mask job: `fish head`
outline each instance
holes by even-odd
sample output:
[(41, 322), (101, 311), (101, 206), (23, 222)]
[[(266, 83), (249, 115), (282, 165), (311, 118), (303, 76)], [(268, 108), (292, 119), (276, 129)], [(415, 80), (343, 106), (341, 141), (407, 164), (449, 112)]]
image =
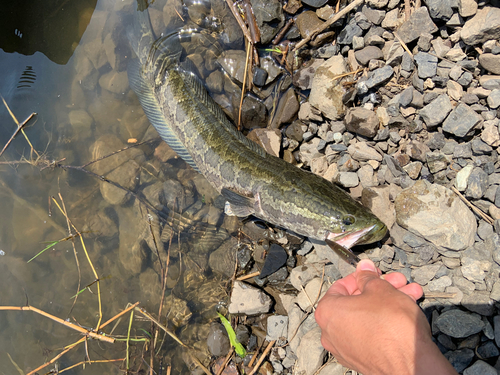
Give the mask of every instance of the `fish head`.
[(346, 207), (338, 206), (335, 214), (330, 216), (330, 222), (329, 227), (326, 233), (325, 239), (336, 242), (344, 247), (349, 248), (358, 245), (374, 243), (383, 239), (387, 232), (387, 226), (368, 209), (357, 202), (351, 200), (346, 202)]

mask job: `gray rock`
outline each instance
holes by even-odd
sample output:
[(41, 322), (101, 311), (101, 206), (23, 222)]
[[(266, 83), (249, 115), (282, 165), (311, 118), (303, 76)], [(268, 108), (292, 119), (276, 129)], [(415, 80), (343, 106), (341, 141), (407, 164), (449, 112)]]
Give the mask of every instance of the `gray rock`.
[(437, 72), (437, 67), (438, 59), (437, 57), (424, 52), (418, 52), (414, 57), (415, 62), (418, 68), (418, 76), (423, 79), (429, 78), (435, 76)]
[(316, 70), (313, 80), (311, 92), (309, 97), (309, 101), (312, 106), (318, 109), (328, 118), (332, 120), (336, 120), (345, 113), (345, 107), (342, 101), (342, 98), (346, 91), (340, 83), (339, 85), (339, 81), (331, 78), (348, 72), (346, 63), (342, 55), (336, 55), (326, 61)]
[(348, 148), (348, 152), (352, 158), (358, 161), (366, 161), (373, 160), (382, 161), (382, 156), (375, 149), (371, 147), (365, 142), (358, 142), (354, 144), (351, 144)]
[(424, 238), (437, 246), (457, 251), (473, 245), (477, 226), (475, 217), (467, 207), (451, 190), (439, 185), (432, 185), (427, 181), (421, 180), (410, 188), (404, 190), (395, 198), (396, 222), (404, 228)]
[(369, 21), (376, 25), (380, 25), (383, 20), (385, 17), (386, 12), (384, 10), (380, 10), (374, 9), (366, 5), (364, 5), (362, 9), (362, 12), (366, 17)]
[(347, 130), (370, 138), (374, 137), (377, 133), (379, 126), (379, 121), (377, 116), (375, 112), (361, 107), (355, 107), (357, 108), (348, 109), (346, 115), (344, 119)]
[(418, 9), (411, 15), (409, 20), (404, 22), (398, 30), (398, 34), (403, 41), (407, 44), (415, 40), (424, 33), (429, 33), (431, 34), (439, 30), (437, 27), (429, 16), (429, 12), (427, 8), (422, 6)]
[(487, 101), (490, 108), (495, 109), (499, 107), (500, 105), (500, 90), (498, 89), (494, 89), (487, 98)]
[(362, 36), (363, 34), (363, 30), (356, 24), (348, 24), (348, 25), (344, 27), (338, 35), (337, 39), (337, 43), (341, 44), (347, 44), (347, 45), (351, 44), (354, 37), (355, 36)]
[(446, 119), (443, 124), (443, 130), (454, 135), (458, 137), (463, 137), (476, 125), (482, 120), (481, 116), (480, 116), (468, 106), (465, 104), (461, 103), (457, 105)]
[[(489, 145), (478, 138), (474, 138), (471, 143), (472, 149), (474, 155), (480, 155), (489, 154), (492, 152), (493, 148)], [(498, 127), (495, 127), (497, 132), (498, 131)]]
[(438, 151), (433, 151), (435, 152), (430, 152), (426, 154), (427, 164), (430, 172), (434, 174), (438, 172), (447, 168), (448, 162), (447, 157), (443, 153)]
[(282, 338), (285, 338), (285, 342), (288, 335), (288, 316), (278, 315), (273, 315), (268, 317), (267, 322), (267, 332), (266, 339), (267, 341), (278, 340), (282, 340)]
[(449, 351), (444, 354), (445, 356), (450, 362), (453, 366), (457, 372), (461, 373), (470, 363), (474, 357), (474, 350), (467, 348), (461, 349), (453, 351)]
[(478, 199), (482, 197), (486, 191), (488, 184), (488, 176), (486, 172), (480, 167), (475, 167), (472, 171), (467, 181), (467, 187), (465, 195), (469, 198)]
[(452, 281), (450, 277), (448, 276), (442, 276), (441, 278), (435, 279), (431, 281), (427, 284), (428, 287), (431, 292), (443, 292), (445, 291), (447, 287), (452, 285)]
[(443, 333), (455, 338), (463, 338), (479, 332), (484, 328), (484, 322), (475, 314), (468, 313), (457, 309), (452, 309), (443, 313), (436, 319), (435, 324), (438, 329)]
[(356, 172), (340, 172), (338, 175), (337, 182), (342, 186), (348, 188), (355, 187), (359, 185), (359, 180), (358, 176)]
[(463, 374), (466, 375), (498, 375), (498, 373), (496, 369), (484, 361), (478, 360), (473, 365), (468, 368), (464, 370)]
[(467, 44), (474, 45), (486, 42), (488, 40), (500, 38), (500, 9), (496, 7), (485, 7), (478, 11), (475, 16), (467, 21), (461, 31), (461, 39)]
[(468, 309), (469, 311), (477, 313), (483, 316), (491, 316), (494, 314), (494, 310), (493, 301), (490, 300), (490, 293), (486, 291), (479, 291), (477, 290), (472, 293), (468, 295), (466, 294), (462, 297), (461, 305)]
[(306, 375), (313, 375), (321, 366), (326, 355), (326, 351), (321, 344), (321, 328), (317, 327), (308, 332), (301, 338), (300, 343), (296, 351), (298, 359), (295, 365), (294, 370), (295, 373), (300, 373)]
[(494, 330), (495, 342), (498, 347), (500, 347), (500, 315), (497, 315), (493, 317), (493, 322)]
[(381, 49), (375, 46), (369, 45), (355, 52), (355, 57), (356, 59), (361, 65), (366, 66), (370, 60), (377, 59), (382, 59), (384, 56)]
[(446, 21), (450, 19), (453, 14), (452, 6), (455, 6), (456, 2), (449, 0), (424, 0), (425, 4), (428, 8), (431, 19), (436, 19), (440, 21)]
[(441, 265), (438, 264), (434, 265), (427, 265), (413, 269), (411, 273), (413, 280), (417, 283), (421, 285), (426, 285), (430, 282), (429, 281), (433, 279), (436, 273), (441, 266)]
[(358, 82), (357, 87), (359, 93), (362, 94), (366, 93), (370, 89), (386, 82), (393, 76), (394, 72), (393, 68), (387, 64), (386, 66), (377, 69), (369, 73), (368, 77), (366, 80)]
[(488, 341), (480, 346), (477, 350), (478, 354), (481, 358), (486, 359), (494, 357), (497, 357), (500, 353), (498, 349), (495, 345), (493, 341)]
[(261, 290), (243, 282), (239, 281), (235, 281), (231, 296), (231, 300), (228, 309), (229, 313), (234, 314), (242, 313), (248, 315), (255, 315), (268, 312), (271, 308), (272, 302), (271, 298)]
[(489, 53), (484, 53), (479, 55), (479, 64), (485, 69), (491, 73), (496, 74), (500, 74), (500, 55), (496, 55)]

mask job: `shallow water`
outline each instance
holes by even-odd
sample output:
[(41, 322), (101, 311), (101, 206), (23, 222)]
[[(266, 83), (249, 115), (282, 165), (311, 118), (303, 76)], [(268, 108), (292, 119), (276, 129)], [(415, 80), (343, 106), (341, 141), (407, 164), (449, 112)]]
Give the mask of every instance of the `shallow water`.
[[(162, 319), (168, 311), (169, 327), (190, 344), (204, 350), (206, 323), (215, 318), (215, 306), (225, 298), (223, 283), (216, 277), (206, 275), (207, 263), (206, 245), (213, 249), (228, 236), (225, 229), (218, 230), (214, 225), (228, 222), (219, 209), (211, 205), (216, 198), (215, 192), (170, 150), (153, 142), (115, 155), (86, 169), (103, 176), (116, 166), (127, 164), (132, 177), (123, 182), (135, 193), (145, 197), (160, 186), (164, 205), (166, 219), (174, 228), (172, 243), (160, 230), (155, 212), (132, 197), (121, 197), (122, 191), (93, 176), (78, 170), (56, 167), (52, 164), (80, 166), (134, 143), (155, 138), (135, 96), (128, 86), (126, 64), (132, 54), (126, 43), (126, 21), (136, 6), (130, 0), (101, 0), (95, 6), (93, 1), (78, 9), (68, 10), (73, 18), (79, 20), (76, 34), (68, 31), (64, 48), (72, 48), (64, 65), (58, 55), (56, 64), (47, 57), (58, 40), (41, 52), (26, 56), (12, 51), (12, 44), (0, 50), (0, 93), (20, 123), (33, 112), (38, 113), (24, 130), (35, 152), (22, 134), (18, 134), (0, 160), (0, 306), (33, 306), (53, 315), (88, 328), (97, 326), (99, 311), (96, 283), (80, 294), (73, 306), (75, 294), (96, 280), (79, 238), (59, 242), (28, 263), (30, 259), (52, 242), (68, 238), (68, 224), (56, 203), (65, 208), (72, 223), (83, 235), (85, 247), (101, 282), (102, 323), (119, 313), (130, 303), (141, 302), (141, 306), (156, 316), (161, 302), (161, 269), (166, 267), (167, 251), (170, 247), (170, 260)], [(0, 374), (27, 373), (55, 357), (65, 347), (82, 338), (79, 333), (31, 311), (0, 311)], [(44, 374), (56, 368), (61, 370), (83, 361), (87, 352), (92, 362), (125, 358), (126, 346), (123, 341), (110, 344), (89, 340), (87, 348), (82, 344), (37, 373)], [(164, 358), (164, 364), (172, 364), (173, 373), (186, 373), (178, 345), (167, 337), (153, 364), (158, 371), (158, 358)], [(79, 366), (66, 372), (70, 374), (89, 373), (122, 374), (124, 361)], [(0, 109), (0, 146), (4, 145), (18, 127), (3, 104)], [(175, 236), (179, 226), (176, 218), (182, 221), (185, 228), (192, 228), (193, 223), (203, 220), (202, 230), (209, 233), (204, 243), (198, 235)], [(127, 335), (130, 312), (104, 329), (107, 334)], [(141, 359), (144, 342), (136, 342), (130, 348), (132, 369), (148, 369)], [(144, 338), (151, 329), (150, 322), (137, 319), (140, 314), (136, 312), (130, 335)], [(155, 29), (160, 27), (164, 2), (155, 2), (150, 11)], [(190, 213), (173, 219), (167, 208)], [(35, 39), (12, 29), (16, 37), (36, 43)], [(157, 155), (167, 160), (163, 164)], [(64, 31), (57, 38), (65, 38)]]

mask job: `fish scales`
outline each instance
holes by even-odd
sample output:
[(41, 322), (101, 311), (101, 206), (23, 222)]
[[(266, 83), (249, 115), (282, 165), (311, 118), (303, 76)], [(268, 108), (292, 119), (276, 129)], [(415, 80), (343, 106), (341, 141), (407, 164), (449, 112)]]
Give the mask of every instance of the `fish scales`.
[[(186, 161), (206, 177), (209, 182), (228, 200), (234, 213), (240, 216), (252, 215), (305, 236), (321, 240), (329, 239), (339, 240), (364, 231), (361, 238), (355, 237), (355, 243), (370, 243), (381, 239), (386, 234), (386, 226), (367, 209), (352, 199), (345, 191), (323, 178), (292, 165), (279, 158), (269, 154), (245, 137), (229, 121), (220, 108), (211, 98), (198, 78), (182, 67), (179, 60), (180, 42), (176, 35), (163, 38), (151, 45), (149, 54), (144, 57), (144, 42), (151, 43), (151, 37), (142, 35), (134, 48), (140, 60), (138, 67), (129, 69), (129, 80), (151, 122), (165, 141), (171, 145)], [(146, 30), (144, 14), (139, 18), (141, 25), (135, 29)], [(353, 244), (346, 240), (347, 246)]]

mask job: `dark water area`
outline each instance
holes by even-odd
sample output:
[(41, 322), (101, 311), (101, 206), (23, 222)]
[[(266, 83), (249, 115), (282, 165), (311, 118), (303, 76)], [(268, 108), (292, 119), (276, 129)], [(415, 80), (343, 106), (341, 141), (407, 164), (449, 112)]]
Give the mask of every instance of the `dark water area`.
[[(0, 159), (0, 306), (31, 306), (90, 330), (124, 310), (129, 303), (141, 302), (142, 307), (157, 316), (164, 294), (161, 320), (185, 342), (203, 352), (209, 322), (216, 318), (216, 307), (225, 301), (223, 280), (207, 272), (208, 253), (229, 237), (229, 227), (235, 227), (235, 221), (224, 217), (215, 192), (204, 179), (176, 157), (175, 153), (158, 141), (156, 132), (149, 124), (135, 95), (128, 87), (126, 67), (133, 54), (127, 44), (126, 26), (137, 6), (132, 0), (62, 1), (35, 6), (29, 2), (15, 2), (2, 9), (0, 26), (0, 92), (8, 107), (0, 102), (0, 149), (18, 128), (10, 112), (22, 123), (33, 113), (37, 113), (24, 128), (25, 135), (18, 133)], [(26, 374), (52, 359), (83, 335), (33, 311), (0, 311), (0, 374)], [(72, 368), (63, 374), (122, 374), (125, 367), (126, 343), (130, 312), (108, 325), (103, 331), (123, 340), (111, 344), (94, 340), (79, 345), (37, 373), (43, 374), (68, 368), (85, 360), (87, 355), (93, 363)], [(157, 354), (153, 361), (143, 353), (152, 325), (136, 311), (129, 335), (136, 339), (130, 346), (130, 369), (146, 371), (151, 362), (158, 371), (159, 360), (172, 365), (172, 373), (187, 373), (185, 351), (162, 331), (155, 338)], [(155, 30), (161, 30), (169, 15), (164, 1), (154, 3), (149, 10)], [(122, 152), (86, 167), (93, 175), (59, 165), (80, 166), (142, 141), (151, 142)], [(147, 201), (146, 205), (95, 175), (103, 176), (118, 183)], [(100, 279), (101, 307), (98, 302), (96, 275)], [(165, 292), (161, 280), (169, 261)], [(72, 225), (83, 235), (72, 240), (67, 237), (76, 233)], [(178, 235), (181, 227), (197, 235)], [(27, 262), (56, 240), (57, 244)], [(66, 210), (71, 223), (67, 222), (61, 210)]]

